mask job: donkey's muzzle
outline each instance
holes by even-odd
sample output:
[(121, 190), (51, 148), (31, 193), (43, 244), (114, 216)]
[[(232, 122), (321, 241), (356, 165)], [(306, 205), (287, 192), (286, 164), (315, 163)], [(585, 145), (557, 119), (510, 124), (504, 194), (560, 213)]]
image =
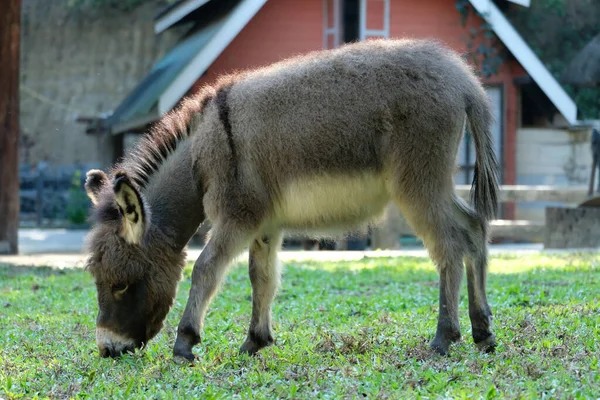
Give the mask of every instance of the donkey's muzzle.
[(96, 331), (96, 337), (97, 345), (99, 350), (100, 356), (104, 358), (109, 357), (118, 357), (129, 352), (134, 352), (136, 347), (134, 341), (121, 335), (117, 334), (106, 328), (98, 327)]
[(124, 354), (126, 354), (129, 352), (134, 352), (135, 350), (134, 346), (128, 346), (121, 348), (116, 348), (110, 345), (106, 346), (99, 347), (100, 355), (101, 357), (105, 358), (110, 357), (117, 358)]

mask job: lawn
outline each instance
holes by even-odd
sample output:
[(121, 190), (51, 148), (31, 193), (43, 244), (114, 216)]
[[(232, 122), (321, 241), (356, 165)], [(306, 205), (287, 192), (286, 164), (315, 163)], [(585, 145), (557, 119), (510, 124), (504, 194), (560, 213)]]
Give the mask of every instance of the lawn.
[(94, 338), (96, 306), (95, 288), (89, 275), (81, 270), (57, 270), (0, 265), (0, 398), (271, 398), (598, 398), (600, 394), (600, 255), (593, 254), (504, 256), (492, 257), (487, 293), (494, 312), (494, 327), (498, 342), (496, 354), (480, 354), (471, 340), (466, 297), (466, 278), (461, 291), (461, 323), (463, 340), (452, 347), (449, 357), (435, 356), (427, 349), (436, 327), (438, 278), (429, 258), (371, 258), (350, 262), (286, 262), (283, 283), (274, 307), (274, 325), (276, 345), (262, 350), (256, 358), (238, 354), (250, 318), (251, 290), (244, 262), (234, 266), (207, 317), (202, 344), (194, 348), (199, 357), (195, 365), (175, 363), (171, 354), (176, 329), (186, 301), (190, 284), (191, 266), (186, 269), (174, 309), (170, 312), (163, 330), (144, 351), (115, 360), (99, 358)]

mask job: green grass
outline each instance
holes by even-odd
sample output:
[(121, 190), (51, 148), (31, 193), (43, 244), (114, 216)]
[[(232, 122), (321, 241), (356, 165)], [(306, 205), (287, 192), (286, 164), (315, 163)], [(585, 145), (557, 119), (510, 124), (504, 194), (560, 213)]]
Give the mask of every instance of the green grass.
[(427, 348), (436, 328), (438, 277), (428, 258), (370, 258), (355, 262), (325, 263), (286, 263), (283, 284), (274, 307), (276, 345), (262, 350), (256, 358), (237, 354), (249, 323), (251, 290), (244, 262), (234, 268), (208, 314), (202, 343), (194, 350), (200, 357), (194, 366), (174, 362), (171, 353), (176, 327), (187, 299), (191, 270), (188, 266), (175, 304), (162, 331), (144, 351), (115, 360), (99, 358), (94, 339), (94, 323), (97, 310), (94, 285), (89, 275), (81, 270), (56, 271), (46, 268), (23, 268), (0, 265), (0, 398), (293, 398), (598, 398), (600, 391), (600, 255), (583, 255), (498, 257), (492, 259), (487, 291), (495, 315), (494, 328), (499, 343), (496, 354), (479, 354), (470, 337), (465, 281), (461, 293), (461, 324), (464, 339), (452, 347), (450, 357), (433, 356)]

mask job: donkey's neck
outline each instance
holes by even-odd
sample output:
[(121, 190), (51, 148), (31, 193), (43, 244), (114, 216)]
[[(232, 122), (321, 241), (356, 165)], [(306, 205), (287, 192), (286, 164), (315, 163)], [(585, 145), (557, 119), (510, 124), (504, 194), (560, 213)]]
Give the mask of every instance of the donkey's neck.
[(165, 232), (174, 241), (173, 245), (179, 250), (183, 249), (205, 218), (202, 203), (202, 195), (199, 189), (199, 184), (194, 177), (191, 147), (191, 139), (185, 139), (178, 144), (176, 148), (162, 163), (158, 170), (152, 174), (143, 193), (150, 207), (151, 223)]

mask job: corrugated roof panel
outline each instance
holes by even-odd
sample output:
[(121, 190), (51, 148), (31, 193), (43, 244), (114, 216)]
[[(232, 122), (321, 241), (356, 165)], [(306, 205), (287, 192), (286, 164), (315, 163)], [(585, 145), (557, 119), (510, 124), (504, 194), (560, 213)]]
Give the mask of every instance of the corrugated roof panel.
[(226, 16), (219, 18), (184, 40), (172, 49), (161, 59), (157, 61), (149, 73), (125, 99), (105, 121), (104, 125), (112, 129), (114, 133), (119, 133), (114, 128), (128, 121), (154, 114), (159, 117), (156, 108), (159, 97), (180, 72), (203, 47), (207, 44), (222, 25)]

